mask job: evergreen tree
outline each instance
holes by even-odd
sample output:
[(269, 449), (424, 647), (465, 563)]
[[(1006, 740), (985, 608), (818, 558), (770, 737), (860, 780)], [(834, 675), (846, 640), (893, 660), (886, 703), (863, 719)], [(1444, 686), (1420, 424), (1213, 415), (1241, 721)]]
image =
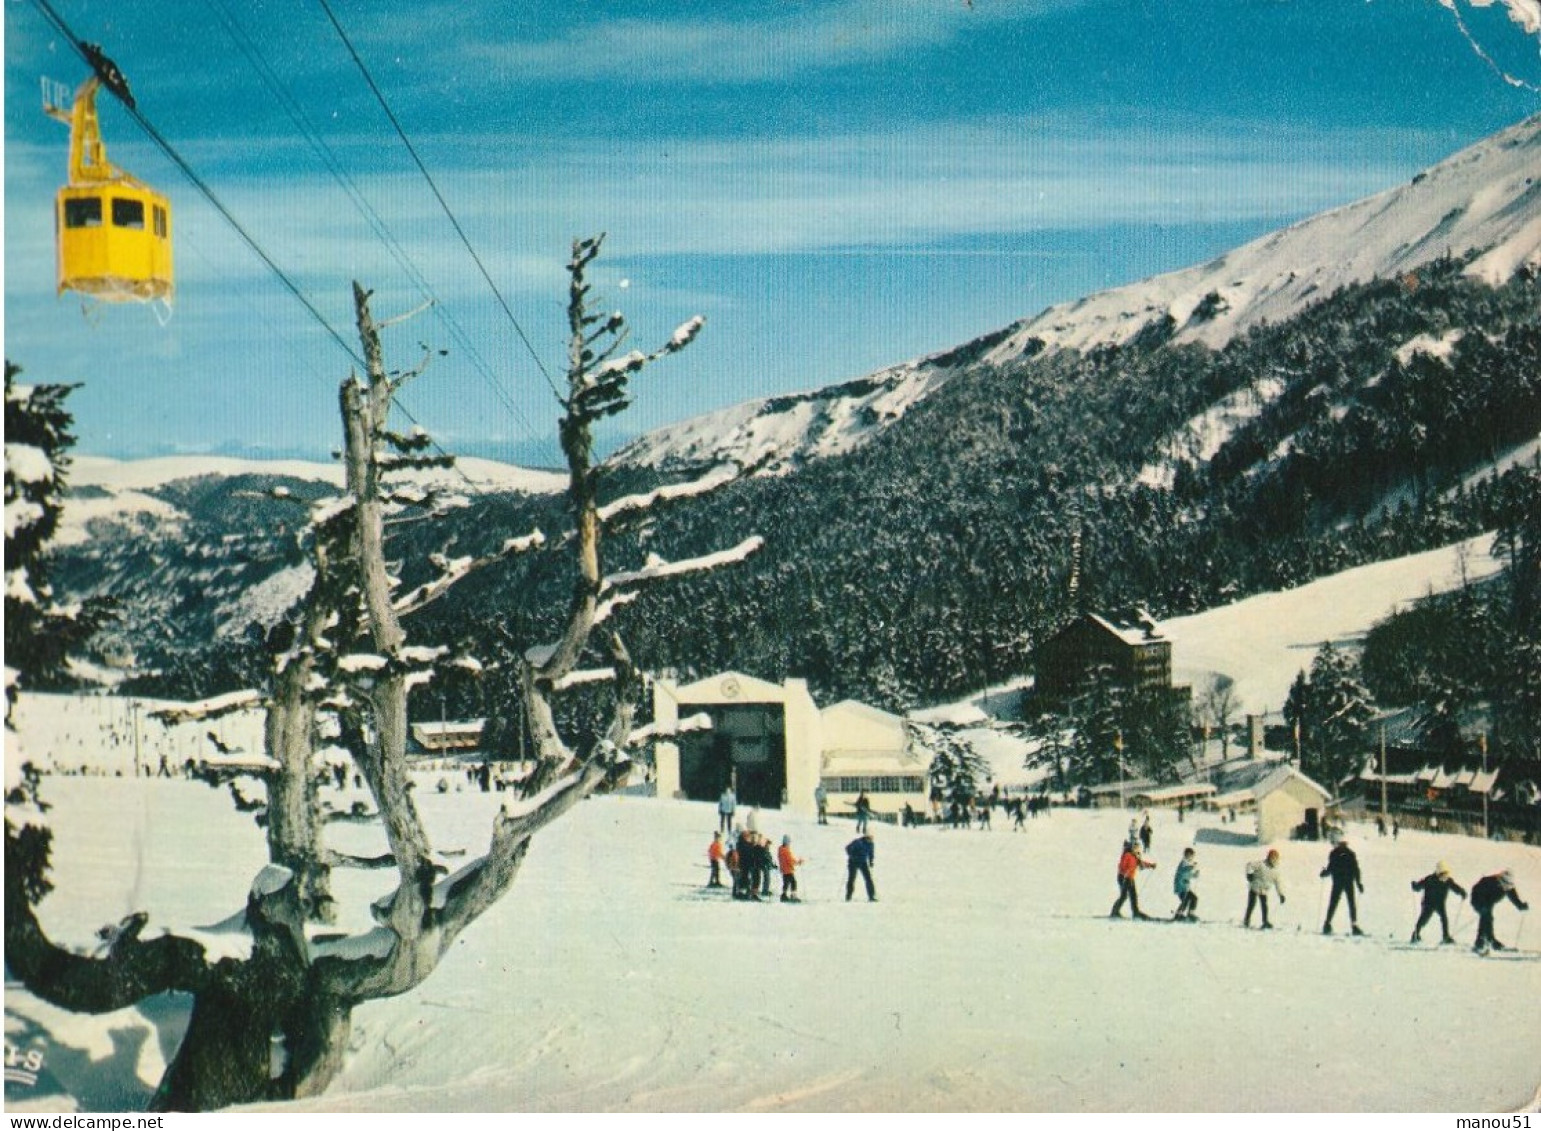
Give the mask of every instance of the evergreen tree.
[(7, 719), (20, 681), (33, 688), (55, 687), (66, 677), (66, 661), (110, 617), (111, 603), (100, 598), (75, 607), (61, 607), (54, 599), (48, 546), (58, 528), (73, 442), (72, 418), (64, 403), (76, 385), (19, 385), (20, 366), (5, 362), (5, 563), (4, 634), (6, 666)]
[(916, 737), (921, 746), (933, 754), (928, 774), (933, 789), (940, 791), (948, 809), (955, 805), (961, 813), (969, 813), (989, 777), (988, 763), (954, 729), (945, 727), (914, 727)]
[(1327, 642), (1320, 647), (1313, 661), (1309, 683), (1308, 725), (1302, 735), (1302, 770), (1330, 788), (1335, 788), (1360, 770), (1365, 754), (1372, 745), (1370, 725), (1375, 713), (1372, 697), (1361, 680), (1357, 664), (1352, 657)]

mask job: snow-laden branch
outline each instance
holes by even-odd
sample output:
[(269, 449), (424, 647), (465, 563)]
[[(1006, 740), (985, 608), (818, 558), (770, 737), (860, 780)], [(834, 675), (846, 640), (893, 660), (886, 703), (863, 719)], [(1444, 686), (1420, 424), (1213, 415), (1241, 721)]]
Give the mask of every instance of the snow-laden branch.
[(606, 621), (615, 609), (635, 601), (641, 595), (637, 590), (618, 591), (608, 594), (597, 604), (593, 622), (596, 626)]
[(505, 540), (495, 553), (479, 557), (449, 558), (443, 555), (435, 555), (432, 561), (441, 571), (439, 576), (394, 599), (393, 606), (398, 616), (406, 616), (416, 612), (444, 595), (456, 584), (480, 568), (512, 556), (544, 546), (546, 542), (545, 534), (537, 528), (529, 534)]
[(149, 718), (169, 724), (216, 719), (236, 712), (261, 706), (264, 701), (262, 694), (254, 690), (242, 690), (193, 702), (184, 703), (158, 708), (147, 713)]
[(742, 561), (764, 545), (764, 538), (755, 534), (732, 548), (693, 558), (667, 563), (653, 554), (641, 569), (616, 573), (604, 578), (602, 592), (624, 586), (689, 573), (706, 571)]
[(500, 552), (506, 556), (522, 553), (545, 545), (546, 537), (540, 529), (536, 528), (530, 534), (506, 540), (503, 544)]
[(420, 586), (397, 598), (393, 604), (399, 613), (419, 607), (434, 599), (469, 573), (477, 560), (470, 555), (451, 559), (437, 553), (430, 560), (441, 572), (437, 578)]
[(357, 506), (357, 499), (352, 493), (341, 495), (319, 500), (311, 505), (310, 514), (310, 522), (313, 527), (320, 527), (327, 525)]
[(626, 513), (648, 510), (657, 502), (702, 495), (717, 490), (738, 478), (742, 470), (735, 465), (726, 464), (714, 469), (698, 480), (661, 487), (647, 493), (624, 496), (598, 508), (599, 517), (603, 521), (608, 522)]
[(563, 691), (576, 686), (594, 683), (608, 682), (615, 679), (616, 673), (612, 667), (577, 670), (567, 673), (552, 683), (553, 691)]
[(679, 720), (671, 726), (663, 724), (656, 720), (631, 731), (627, 738), (627, 745), (632, 746), (656, 738), (666, 738), (680, 734), (713, 729), (713, 725), (709, 714), (702, 712)]

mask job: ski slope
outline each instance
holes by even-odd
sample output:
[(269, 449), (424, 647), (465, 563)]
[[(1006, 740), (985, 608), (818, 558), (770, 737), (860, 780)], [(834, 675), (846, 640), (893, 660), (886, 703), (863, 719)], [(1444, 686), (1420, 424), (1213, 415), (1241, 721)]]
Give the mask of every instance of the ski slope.
[[(282, 1111), (656, 1111), (1457, 1112), (1509, 1110), (1535, 1103), (1541, 1072), (1541, 925), (1506, 905), (1498, 911), (1498, 938), (1527, 949), (1525, 959), (1482, 959), (1469, 952), (1473, 917), (1455, 904), (1460, 947), (1401, 948), (1418, 910), (1409, 882), (1446, 860), (1462, 885), (1507, 866), (1530, 901), (1541, 892), (1541, 849), (1415, 832), (1383, 839), (1354, 826), (1367, 888), (1360, 911), (1368, 939), (1320, 936), (1325, 844), (1284, 844), (1285, 905), (1274, 910), (1275, 931), (1241, 930), (1245, 863), (1261, 850), (1210, 819), (1155, 813), (1154, 870), (1141, 883), (1146, 910), (1169, 914), (1171, 869), (1184, 845), (1198, 845), (1201, 924), (1112, 922), (1113, 869), (1128, 813), (1059, 810), (1013, 833), (1003, 819), (990, 833), (877, 827), (877, 903), (843, 901), (843, 847), (853, 830), (762, 812), (760, 826), (804, 856), (802, 905), (736, 903), (702, 887), (714, 811), (708, 804), (613, 796), (592, 799), (538, 837), (512, 893), (465, 934), (437, 972), (414, 993), (359, 1008), (347, 1067), (324, 1098), (279, 1106)], [(215, 792), (192, 782), (56, 777), (47, 783), (58, 840), (57, 891), (42, 905), (49, 928), (87, 948), (98, 925), (143, 907), (154, 924), (214, 924), (238, 908), (262, 858), (261, 832)], [(28, 1099), (8, 1088), (9, 1110), (120, 1110), (143, 1102), (173, 1045), (186, 1003), (159, 1000), (99, 1019), (64, 1015), (7, 984), (7, 1041), (45, 1050), (46, 1082)], [(440, 846), (482, 848), (496, 797), (426, 778), (417, 797)], [(354, 928), (387, 881), (378, 873), (346, 873), (336, 886)], [(379, 832), (339, 826), (339, 848), (368, 849)]]

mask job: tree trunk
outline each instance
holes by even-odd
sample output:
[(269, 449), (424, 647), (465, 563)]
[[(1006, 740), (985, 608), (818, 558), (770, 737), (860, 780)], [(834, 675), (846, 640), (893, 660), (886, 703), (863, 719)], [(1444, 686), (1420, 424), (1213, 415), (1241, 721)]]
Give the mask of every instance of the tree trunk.
[(267, 775), (268, 811), (267, 835), (270, 861), (289, 869), (296, 877), (299, 898), (308, 916), (322, 922), (334, 922), (336, 910), (330, 887), (330, 871), (323, 859), (317, 783), (310, 766), (314, 755), (316, 711), (307, 694), (306, 687), (313, 665), (308, 659), (295, 658), (278, 677), (276, 692), (268, 708), (265, 723), (265, 745), (269, 756), (278, 762), (278, 769)]
[(330, 988), (327, 971), (311, 962), (296, 876), (272, 866), (259, 876), (247, 901), (246, 920), (253, 937), (253, 955), (247, 960), (225, 959), (216, 964), (195, 995), (188, 1029), (149, 1106), (155, 1111), (208, 1111), (239, 1104), (291, 1099), (321, 1093), (340, 1069), (350, 1030), (352, 1001)]

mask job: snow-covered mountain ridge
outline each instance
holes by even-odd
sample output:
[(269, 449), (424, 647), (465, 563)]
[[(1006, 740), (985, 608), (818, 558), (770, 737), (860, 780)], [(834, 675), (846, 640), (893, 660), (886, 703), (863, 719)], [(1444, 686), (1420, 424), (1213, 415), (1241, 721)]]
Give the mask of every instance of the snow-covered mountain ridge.
[(1461, 151), (1401, 185), (1276, 231), (1212, 261), (1064, 303), (951, 351), (887, 368), (863, 379), (797, 395), (751, 401), (656, 430), (617, 452), (613, 462), (664, 469), (730, 460), (763, 464), (772, 472), (859, 446), (940, 387), (958, 368), (978, 360), (999, 365), (1043, 351), (1128, 343), (1143, 331), (1217, 348), (1254, 326), (1282, 321), (1346, 285), (1407, 274), (1435, 259), (1478, 251), (1465, 273), (1495, 285), (1522, 268), (1541, 268), (1541, 115), (1536, 115)]
[[(215, 456), (173, 456), (127, 461), (81, 454), (72, 458), (69, 477), (71, 492), (66, 502), (56, 545), (81, 545), (89, 540), (89, 526), (96, 521), (129, 526), (142, 518), (175, 523), (185, 517), (176, 506), (153, 493), (174, 484), (211, 477), (226, 479), (241, 476), (296, 480), (341, 490), (344, 474), (340, 464), (293, 460), (265, 460)], [(566, 478), (562, 474), (519, 467), (485, 459), (459, 458), (453, 469), (426, 470), (412, 475), (416, 486), (454, 492), (545, 494), (565, 490)]]

